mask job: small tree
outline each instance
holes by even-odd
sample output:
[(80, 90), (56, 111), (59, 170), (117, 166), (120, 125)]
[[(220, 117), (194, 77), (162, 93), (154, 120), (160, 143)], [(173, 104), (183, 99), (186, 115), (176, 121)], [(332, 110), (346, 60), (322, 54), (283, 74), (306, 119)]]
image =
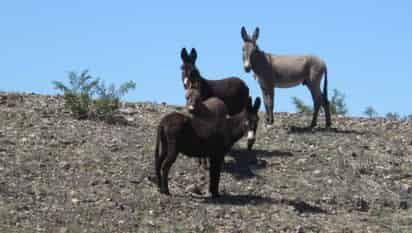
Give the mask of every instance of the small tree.
[(366, 116), (370, 118), (375, 117), (378, 115), (374, 108), (372, 106), (368, 106), (365, 110), (364, 113)]
[(297, 111), (297, 112), (302, 113), (306, 113), (308, 114), (313, 112), (313, 111), (312, 107), (311, 107), (307, 105), (300, 99), (296, 97), (292, 97), (293, 104), (294, 104)]
[(398, 113), (394, 112), (388, 112), (385, 117), (386, 118), (389, 120), (398, 120), (400, 119), (400, 115)]
[(343, 93), (339, 92), (336, 88), (335, 90), (334, 88), (333, 93), (330, 103), (331, 114), (333, 114), (346, 115), (348, 111), (345, 101), (346, 96)]
[(136, 84), (132, 81), (127, 82), (123, 84), (117, 89), (114, 84), (108, 86), (102, 81), (89, 75), (87, 69), (79, 75), (75, 72), (69, 72), (69, 85), (67, 86), (61, 82), (57, 81), (52, 82), (56, 90), (64, 91), (65, 107), (70, 110), (77, 119), (100, 119), (110, 123), (111, 122), (115, 122), (113, 115), (120, 106), (120, 99), (129, 91), (135, 88)]
[[(332, 97), (329, 102), (331, 115), (332, 114), (346, 115), (348, 111), (345, 101), (345, 95), (337, 90), (338, 89), (334, 89)], [(296, 97), (293, 97), (292, 100), (294, 105), (298, 112), (303, 113), (311, 113), (313, 112), (313, 108), (308, 105), (307, 105), (300, 99)], [(323, 110), (321, 107), (321, 111), (323, 112)]]
[(88, 74), (88, 70), (84, 70), (80, 75), (73, 71), (68, 73), (69, 85), (67, 86), (61, 82), (57, 81), (53, 81), (54, 88), (63, 92), (64, 93), (65, 105), (66, 109), (70, 110), (75, 117), (79, 119), (86, 119), (91, 107), (93, 94), (99, 82), (99, 78), (94, 78)]
[(96, 111), (99, 116), (111, 116), (120, 106), (120, 100), (129, 90), (135, 89), (136, 85), (134, 81), (128, 81), (120, 86), (117, 90), (114, 84), (107, 86), (102, 81), (96, 88), (96, 92), (98, 96), (94, 103)]

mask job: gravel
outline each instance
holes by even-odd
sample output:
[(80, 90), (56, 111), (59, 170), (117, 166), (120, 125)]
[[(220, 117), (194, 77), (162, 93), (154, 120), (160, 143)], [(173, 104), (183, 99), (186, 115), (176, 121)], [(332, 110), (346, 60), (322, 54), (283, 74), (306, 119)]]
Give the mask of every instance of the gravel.
[(226, 158), (220, 184), (221, 198), (211, 199), (207, 191), (209, 180), (207, 171), (198, 167), (197, 160), (180, 155), (170, 171), (169, 182), (171, 197), (160, 194), (153, 182), (153, 154), (156, 126), (162, 116), (176, 110), (181, 111), (182, 107), (147, 102), (125, 103), (119, 113), (128, 123), (119, 125), (87, 120), (77, 121), (65, 110), (62, 96), (47, 96), (28, 93), (4, 93), (0, 94), (0, 232), (235, 232), (410, 232), (412, 225), (412, 122), (387, 120), (382, 118), (358, 118), (337, 116), (333, 117), (333, 129), (327, 131), (323, 127), (324, 118), (320, 117), (320, 127), (313, 130), (302, 129), (310, 122), (310, 116), (298, 114), (276, 113), (273, 126), (265, 126), (262, 119), (259, 126), (256, 143), (252, 152), (246, 151), (246, 140), (240, 140)]

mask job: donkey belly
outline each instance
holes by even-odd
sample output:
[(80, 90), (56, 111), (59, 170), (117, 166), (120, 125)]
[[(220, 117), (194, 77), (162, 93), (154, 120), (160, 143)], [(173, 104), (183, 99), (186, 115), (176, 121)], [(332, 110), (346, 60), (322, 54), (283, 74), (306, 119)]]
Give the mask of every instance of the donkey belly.
[(296, 86), (300, 84), (304, 81), (304, 78), (302, 77), (288, 77), (286, 78), (275, 78), (274, 85), (274, 87), (283, 88), (288, 88)]
[(224, 102), (228, 110), (229, 115), (234, 115), (242, 111), (246, 107), (249, 94), (249, 89), (245, 83), (239, 78), (235, 77), (226, 78), (221, 80), (208, 80), (207, 82), (209, 86), (211, 91), (211, 95), (220, 99)]
[(220, 137), (218, 137), (206, 140), (202, 140), (198, 138), (194, 137), (190, 138), (187, 138), (183, 141), (179, 141), (177, 147), (178, 151), (190, 157), (208, 157), (213, 156), (214, 152), (219, 150), (223, 145), (223, 139)]
[(310, 63), (309, 65), (310, 57), (308, 56), (273, 56), (272, 59), (272, 67), (274, 71), (272, 78), (275, 87), (283, 88), (287, 88), (299, 85), (306, 79), (309, 77), (309, 71)]

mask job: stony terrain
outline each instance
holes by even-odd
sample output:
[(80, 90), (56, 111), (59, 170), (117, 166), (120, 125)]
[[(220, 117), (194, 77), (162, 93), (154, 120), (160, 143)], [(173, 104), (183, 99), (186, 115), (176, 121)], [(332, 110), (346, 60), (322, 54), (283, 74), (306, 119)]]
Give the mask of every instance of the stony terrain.
[(170, 174), (171, 196), (160, 195), (151, 180), (153, 173), (153, 153), (156, 125), (162, 116), (179, 108), (162, 104), (144, 103), (128, 103), (120, 111), (130, 125), (110, 125), (102, 122), (74, 120), (65, 109), (62, 97), (15, 93), (0, 93), (0, 232), (57, 232), (248, 232), (412, 232), (412, 122), (402, 122), (377, 119), (334, 117), (334, 130), (324, 130), (322, 117), (320, 127), (312, 131), (302, 130), (302, 126), (309, 124), (311, 117), (297, 114), (276, 113), (274, 126), (266, 127), (261, 120), (256, 144), (252, 152), (245, 151), (245, 141), (240, 141), (226, 158), (220, 187), (223, 197), (212, 200), (207, 192), (208, 172), (198, 167), (197, 160), (180, 155)]

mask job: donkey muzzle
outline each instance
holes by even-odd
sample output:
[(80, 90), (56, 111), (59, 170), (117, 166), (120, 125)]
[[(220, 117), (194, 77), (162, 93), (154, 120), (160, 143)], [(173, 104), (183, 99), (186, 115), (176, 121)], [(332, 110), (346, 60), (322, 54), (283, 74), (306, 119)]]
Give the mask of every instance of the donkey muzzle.
[(255, 132), (251, 130), (249, 130), (247, 134), (247, 147), (249, 151), (251, 150), (253, 145), (255, 142)]
[(184, 77), (183, 83), (185, 87), (186, 86), (187, 86), (189, 82), (189, 81), (187, 77)]
[(244, 68), (245, 72), (249, 73), (251, 69), (251, 66), (249, 62), (244, 62)]
[(188, 109), (189, 111), (193, 111), (195, 109), (193, 105), (188, 105)]
[(247, 139), (250, 140), (254, 140), (255, 139), (255, 135), (254, 131), (250, 130), (249, 130), (247, 134)]

